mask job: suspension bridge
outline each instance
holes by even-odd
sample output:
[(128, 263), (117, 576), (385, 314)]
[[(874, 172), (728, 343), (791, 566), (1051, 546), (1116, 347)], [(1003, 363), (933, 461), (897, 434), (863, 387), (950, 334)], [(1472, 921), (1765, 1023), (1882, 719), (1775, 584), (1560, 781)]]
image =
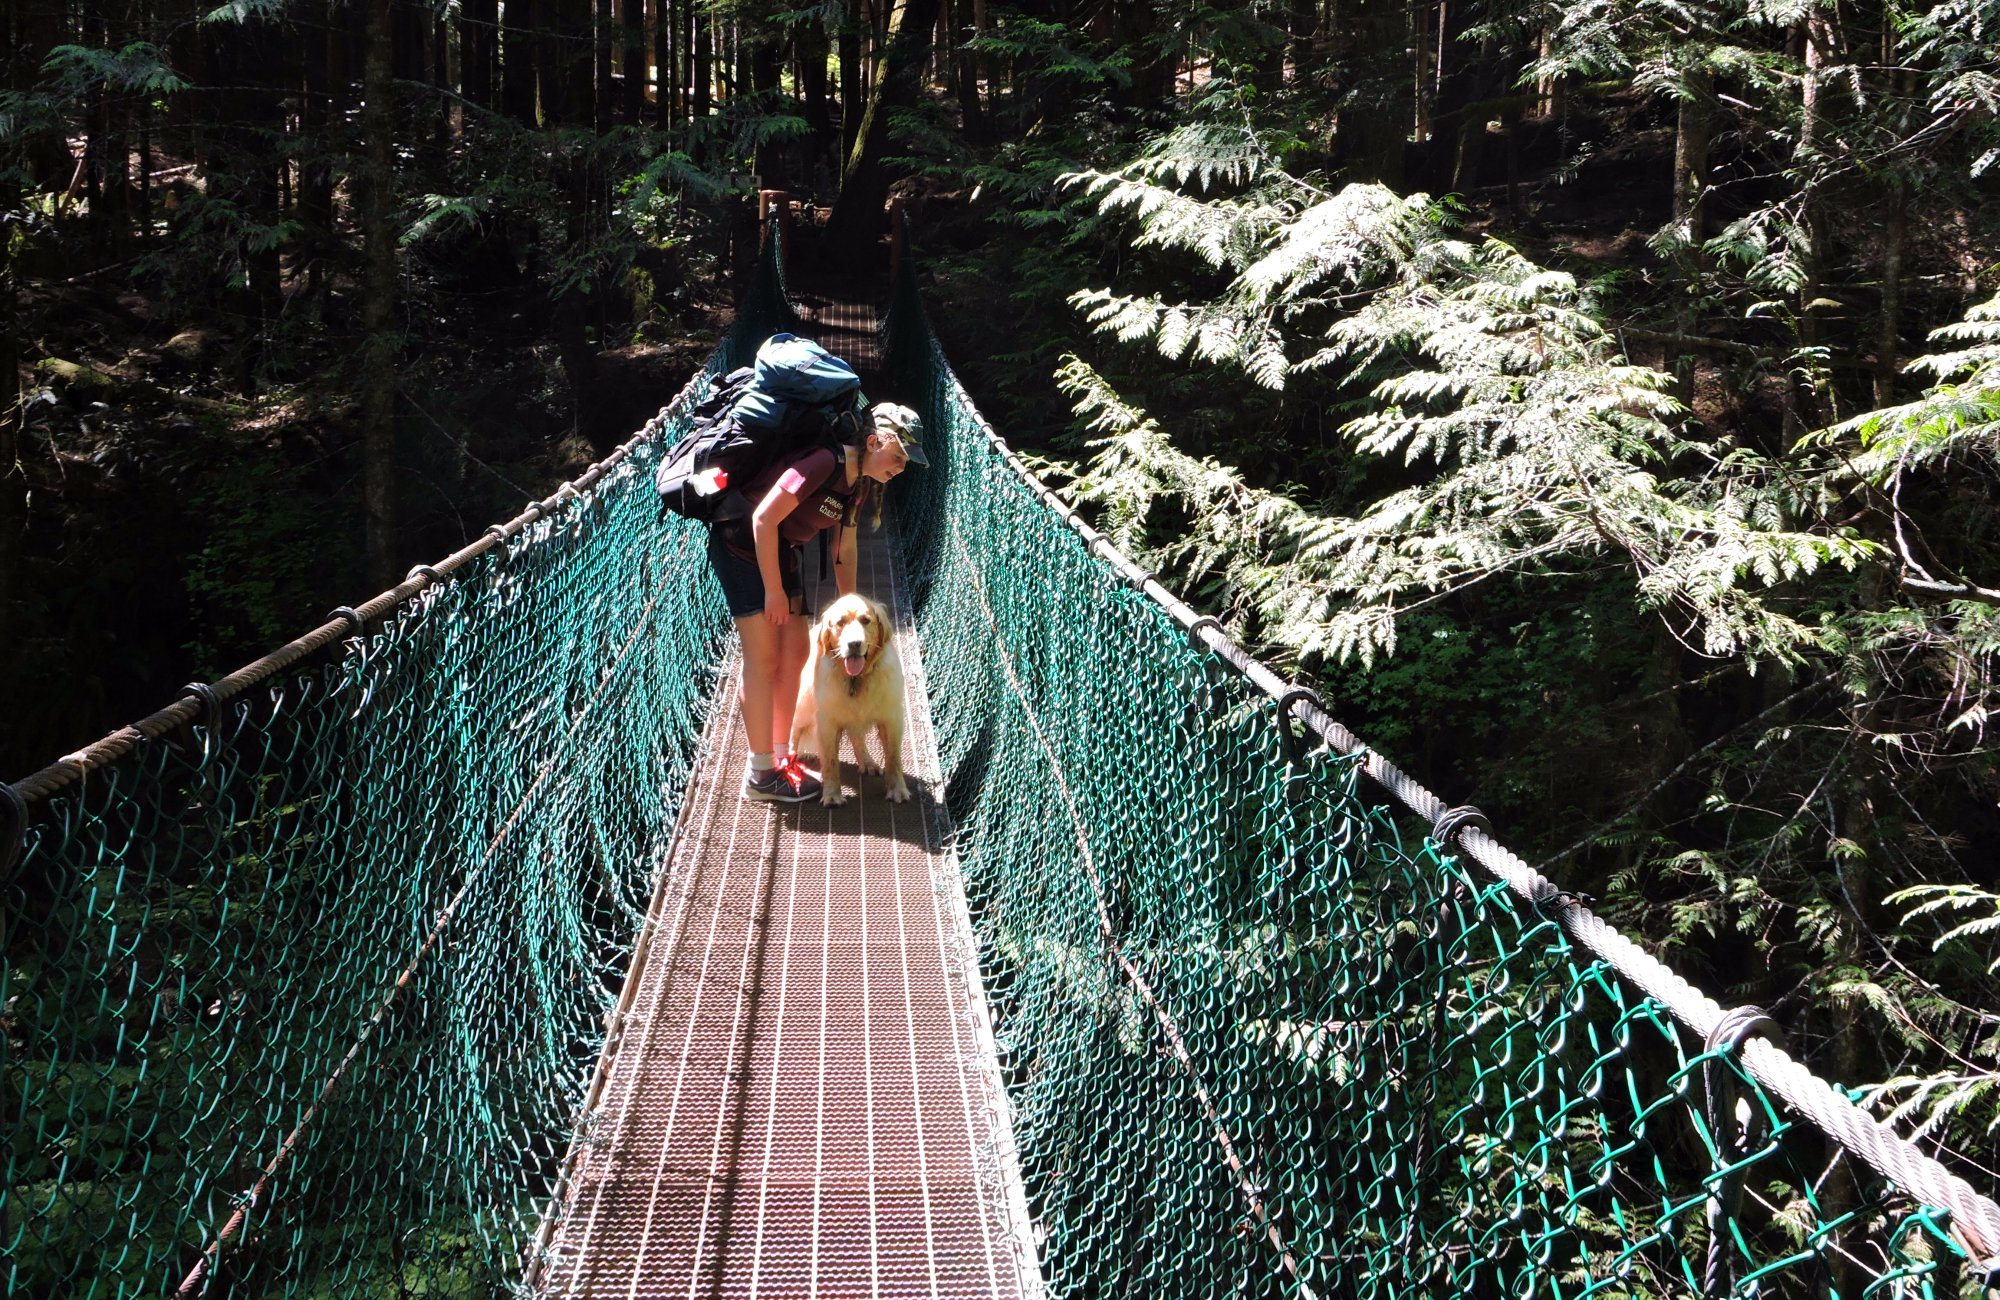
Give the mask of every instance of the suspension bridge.
[[(1788, 1055), (1770, 1018), (1714, 1003), (1505, 848), (1475, 809), (1448, 808), (1097, 536), (982, 420), (934, 340), (907, 257), (879, 332), (869, 304), (788, 296), (775, 225), (752, 289), (705, 371), (623, 448), (513, 519), (266, 657), (0, 791), (1, 1096), (9, 1137), (0, 1192), (0, 1279), (8, 1296), (618, 1296), (1956, 1297), (2000, 1280), (2000, 1206)], [(711, 382), (781, 327), (818, 335), (869, 371), (869, 391), (919, 408), (933, 467), (898, 480), (889, 531), (865, 546), (863, 588), (891, 603), (906, 642), (915, 802), (892, 806), (868, 780), (847, 808), (740, 805), (728, 624), (695, 527), (658, 514), (649, 469)]]

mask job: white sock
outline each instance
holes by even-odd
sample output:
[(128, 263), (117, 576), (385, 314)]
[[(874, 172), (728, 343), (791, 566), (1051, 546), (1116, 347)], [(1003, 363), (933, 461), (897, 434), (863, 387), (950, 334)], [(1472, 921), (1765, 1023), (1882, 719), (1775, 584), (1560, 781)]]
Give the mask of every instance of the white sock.
[(776, 766), (784, 766), (792, 754), (792, 746), (788, 743), (774, 745), (773, 755)]
[(753, 776), (763, 776), (773, 771), (776, 766), (771, 753), (752, 752), (750, 756), (750, 768)]

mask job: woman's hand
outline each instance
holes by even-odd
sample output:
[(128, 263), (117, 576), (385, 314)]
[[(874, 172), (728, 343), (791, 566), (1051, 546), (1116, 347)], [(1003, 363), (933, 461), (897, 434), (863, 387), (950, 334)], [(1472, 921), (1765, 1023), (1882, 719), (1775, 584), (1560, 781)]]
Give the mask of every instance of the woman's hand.
[(784, 626), (790, 619), (789, 600), (782, 587), (775, 590), (767, 584), (762, 614), (767, 624), (775, 628)]

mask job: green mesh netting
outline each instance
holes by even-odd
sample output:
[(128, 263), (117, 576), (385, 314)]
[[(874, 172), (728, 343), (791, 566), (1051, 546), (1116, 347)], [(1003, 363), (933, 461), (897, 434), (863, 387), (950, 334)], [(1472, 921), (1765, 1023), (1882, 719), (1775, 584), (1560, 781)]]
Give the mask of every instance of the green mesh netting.
[[(1819, 1138), (1505, 889), (1442, 857), (1366, 796), (1352, 761), (1317, 756), (1289, 765), (1271, 701), (1188, 640), (1162, 609), (1116, 580), (1005, 466), (938, 351), (906, 273), (890, 333), (899, 396), (925, 411), (933, 468), (901, 477), (900, 514), (954, 813), (1051, 1293), (1066, 1296), (1945, 1296), (1960, 1291), (1959, 1256), (1939, 1214), (1858, 1177)], [(692, 528), (658, 519), (643, 445), (584, 493), (411, 602), (335, 664), (231, 699), (220, 720), (152, 741), (45, 800), (4, 880), (4, 1098), (10, 1137), (0, 1201), (0, 1277), (10, 1295), (140, 1296), (190, 1289), (210, 1295), (494, 1295), (513, 1287), (560, 1169), (634, 933), (665, 853), (727, 625)], [(772, 261), (712, 371), (791, 318)]]
[(1775, 1105), (1722, 1052), (1710, 1053), (1536, 910), (1434, 846), (1366, 794), (1355, 761), (1319, 753), (1290, 766), (1274, 701), (1189, 638), (1161, 607), (1114, 574), (1002, 459), (924, 322), (913, 275), (902, 277), (892, 317), (890, 361), (902, 394), (925, 414), (934, 469), (906, 476), (900, 513), (951, 810), (1016, 1117), (1016, 1137), (1051, 1294), (1066, 1296), (1956, 1296), (1963, 1255), (1934, 1212), (1899, 1199)]
[[(0, 1196), (0, 1290), (9, 1296), (130, 1297), (172, 1294), (202, 1266), (191, 1292), (238, 1296), (486, 1295), (507, 1290), (546, 1206), (686, 785), (728, 623), (696, 524), (661, 517), (649, 477), (656, 446), (644, 442), (576, 500), (450, 574), (319, 671), (283, 674), (225, 703), (222, 718), (169, 734), (49, 798), (29, 826), (23, 858), (0, 882), (5, 967), (0, 1102), (8, 1134)], [(759, 340), (791, 317), (771, 258), (707, 374), (746, 360)]]

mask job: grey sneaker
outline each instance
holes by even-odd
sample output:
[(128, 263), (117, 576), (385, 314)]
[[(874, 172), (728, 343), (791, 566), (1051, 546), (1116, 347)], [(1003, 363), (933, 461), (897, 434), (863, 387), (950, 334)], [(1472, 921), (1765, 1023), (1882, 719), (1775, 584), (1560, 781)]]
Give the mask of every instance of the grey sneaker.
[(822, 794), (822, 782), (793, 757), (785, 763), (760, 776), (745, 776), (742, 799), (753, 801), (795, 803), (817, 798)]

